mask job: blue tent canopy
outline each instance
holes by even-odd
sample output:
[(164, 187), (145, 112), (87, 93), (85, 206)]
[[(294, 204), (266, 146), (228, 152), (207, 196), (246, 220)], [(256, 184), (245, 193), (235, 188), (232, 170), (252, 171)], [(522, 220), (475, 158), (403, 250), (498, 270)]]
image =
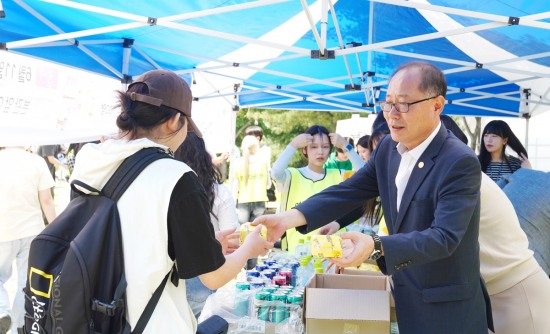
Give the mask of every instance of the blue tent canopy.
[[(388, 77), (399, 64), (413, 59), (432, 62), (444, 70), (449, 86), (445, 113), (457, 115), (527, 117), (548, 110), (550, 106), (550, 2), (519, 0), (484, 1), (452, 0), (409, 1), (397, 0), (345, 0), (171, 1), (82, 0), (78, 1), (44, 0), (3, 0), (4, 16), (0, 21), (0, 49), (35, 57), (115, 78), (127, 83), (143, 72), (158, 68), (173, 70), (194, 80), (207, 74), (217, 95), (234, 99), (235, 107), (252, 107), (286, 109), (377, 112), (376, 102), (384, 98)], [(194, 95), (198, 101), (210, 98), (212, 94)]]

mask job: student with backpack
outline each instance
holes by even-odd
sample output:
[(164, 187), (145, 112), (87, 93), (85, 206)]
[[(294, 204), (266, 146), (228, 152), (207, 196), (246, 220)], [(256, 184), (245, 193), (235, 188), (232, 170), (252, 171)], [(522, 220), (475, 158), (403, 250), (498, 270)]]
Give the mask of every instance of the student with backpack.
[[(122, 240), (124, 274), (127, 285), (125, 292), (125, 318), (134, 333), (139, 319), (157, 289), (162, 286), (160, 297), (142, 333), (196, 333), (197, 324), (186, 298), (185, 279), (198, 276), (209, 289), (220, 288), (236, 276), (248, 259), (263, 254), (274, 245), (261, 238), (258, 229), (245, 240), (244, 244), (231, 254), (224, 256), (219, 242), (215, 239), (214, 230), (210, 221), (210, 204), (197, 176), (186, 164), (171, 158), (163, 158), (152, 162), (142, 170), (116, 203), (118, 210)], [(184, 142), (188, 130), (202, 136), (191, 118), (192, 95), (188, 84), (172, 71), (154, 70), (144, 74), (128, 87), (127, 92), (119, 92), (119, 106), (121, 110), (116, 122), (120, 130), (120, 139), (110, 139), (100, 144), (86, 144), (80, 152), (72, 176), (72, 180), (78, 180), (96, 189), (102, 189), (117, 169), (126, 158), (131, 159), (145, 148), (153, 147), (170, 155)], [(93, 308), (111, 316), (117, 308), (103, 302), (94, 302)], [(96, 324), (90, 324), (88, 333), (98, 333)], [(176, 268), (169, 280), (163, 288), (161, 282), (167, 279), (172, 268)], [(56, 276), (53, 280), (52, 296), (55, 297)], [(35, 269), (40, 280), (48, 277)], [(39, 318), (44, 314), (35, 312), (34, 317)], [(65, 274), (61, 271), (61, 286)], [(33, 290), (31, 276), (29, 290)], [(71, 299), (71, 295), (65, 295), (65, 299)], [(51, 224), (53, 230), (57, 221)], [(99, 275), (107, 275), (106, 270)]]

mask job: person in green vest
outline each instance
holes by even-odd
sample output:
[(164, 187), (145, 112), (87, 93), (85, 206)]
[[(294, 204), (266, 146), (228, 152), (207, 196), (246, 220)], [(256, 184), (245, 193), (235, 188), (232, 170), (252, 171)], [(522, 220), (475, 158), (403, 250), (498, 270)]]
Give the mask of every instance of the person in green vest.
[[(295, 137), (288, 145), (274, 163), (271, 170), (271, 177), (277, 182), (277, 188), (281, 194), (281, 199), (278, 212), (282, 212), (287, 211), (311, 196), (334, 184), (338, 184), (341, 180), (341, 175), (339, 169), (328, 169), (324, 167), (333, 146), (329, 136), (329, 132), (325, 127), (318, 125), (313, 125), (306, 132)], [(281, 241), (281, 249), (293, 254), (299, 239), (305, 236), (294, 229), (289, 229)], [(299, 168), (288, 167), (291, 159), (297, 151), (301, 152), (308, 162), (306, 166)], [(318, 231), (313, 231), (308, 234), (318, 234)], [(338, 224), (335, 221), (331, 224)]]
[(336, 133), (330, 133), (329, 136), (330, 141), (334, 148), (334, 151), (330, 154), (324, 167), (328, 169), (338, 169), (343, 176), (346, 171), (356, 171), (364, 165), (364, 162), (355, 150), (353, 138), (348, 137), (344, 137)]

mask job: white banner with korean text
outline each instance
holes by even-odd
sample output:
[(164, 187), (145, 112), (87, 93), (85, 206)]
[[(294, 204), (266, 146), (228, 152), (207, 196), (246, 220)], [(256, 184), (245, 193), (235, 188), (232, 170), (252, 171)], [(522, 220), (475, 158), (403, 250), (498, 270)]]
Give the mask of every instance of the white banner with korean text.
[(121, 84), (115, 80), (80, 70), (0, 51), (0, 146), (32, 146), (50, 144), (58, 144), (96, 140), (102, 135), (106, 135), (116, 132), (115, 120), (119, 110), (113, 109), (115, 101), (115, 91), (121, 88)]

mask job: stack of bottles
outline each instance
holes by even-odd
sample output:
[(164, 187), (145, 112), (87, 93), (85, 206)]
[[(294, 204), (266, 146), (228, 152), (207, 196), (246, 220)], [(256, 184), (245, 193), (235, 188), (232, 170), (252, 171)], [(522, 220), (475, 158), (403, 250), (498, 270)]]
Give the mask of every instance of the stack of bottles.
[(254, 294), (253, 311), (253, 317), (267, 322), (280, 323), (291, 318), (291, 313), (294, 319), (301, 317), (301, 310), (303, 305), (304, 293), (303, 289), (290, 286), (269, 286), (262, 289)]
[[(246, 280), (238, 281), (235, 286), (234, 314), (239, 317), (250, 317), (278, 325), (284, 323), (289, 333), (299, 333), (303, 330), (302, 311), (305, 287), (316, 272), (315, 265), (318, 271), (323, 270), (322, 261), (315, 261), (309, 252), (305, 252), (298, 262), (295, 255), (291, 255), (285, 252), (278, 252), (257, 265), (254, 269), (246, 271)], [(301, 245), (306, 244), (304, 239)]]
[(302, 311), (305, 288), (316, 273), (324, 273), (329, 262), (312, 256), (309, 247), (310, 238), (300, 240), (295, 253), (279, 252), (271, 253), (269, 258), (263, 259), (263, 263), (258, 263), (254, 269), (245, 271), (246, 278), (242, 277), (235, 285), (235, 295), (233, 309), (235, 317), (249, 317), (271, 323), (278, 327), (278, 332), (293, 333), (302, 333), (304, 326), (302, 322)]

